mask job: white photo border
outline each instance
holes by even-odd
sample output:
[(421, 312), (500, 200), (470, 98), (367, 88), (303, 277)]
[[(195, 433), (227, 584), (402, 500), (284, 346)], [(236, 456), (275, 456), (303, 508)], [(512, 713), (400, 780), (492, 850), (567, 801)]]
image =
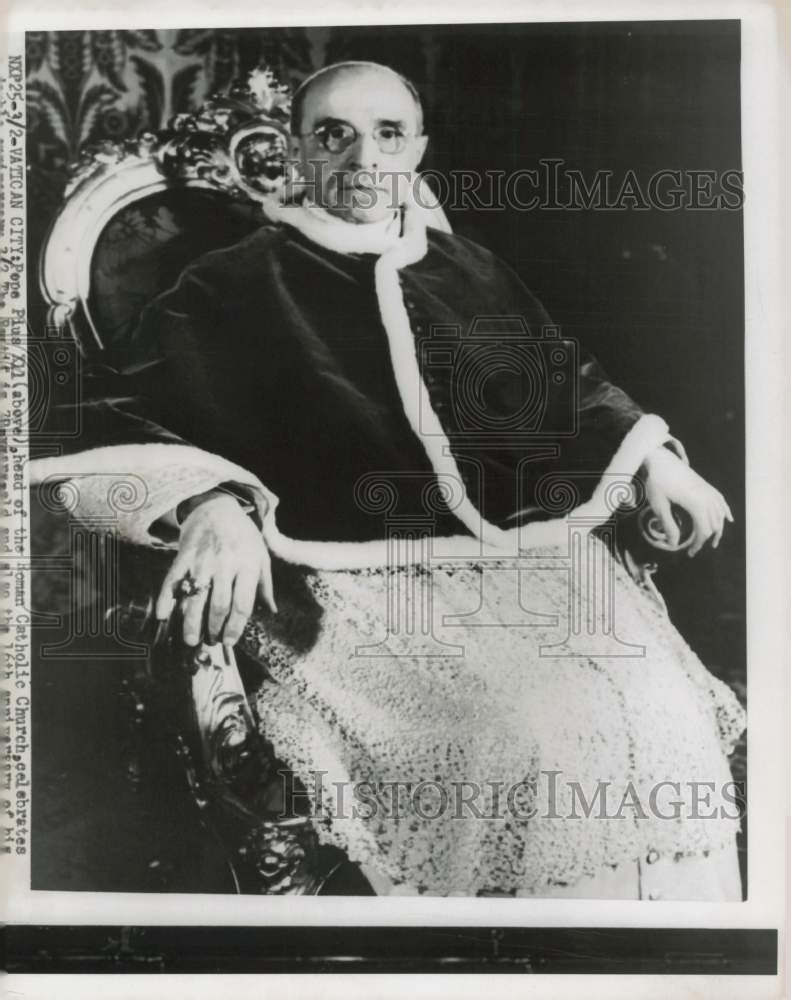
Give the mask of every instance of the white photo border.
[[(308, 7), (303, 4), (239, 3), (205, 6), (175, 2), (166, 5), (128, 3), (111, 11), (85, 2), (68, 10), (43, 3), (11, 3), (1, 46), (17, 51), (24, 30), (95, 29), (110, 27), (258, 26), (537, 21), (740, 19), (742, 34), (742, 134), (745, 187), (744, 224), (745, 237), (748, 597), (748, 692), (749, 895), (747, 901), (732, 904), (531, 899), (254, 897), (29, 891), (29, 861), (1, 876), (5, 895), (0, 916), (8, 923), (45, 924), (130, 924), (229, 925), (459, 925), (614, 927), (779, 927), (781, 956), (784, 949), (786, 756), (778, 751), (785, 737), (783, 690), (789, 634), (785, 556), (789, 534), (782, 516), (789, 493), (785, 482), (783, 372), (788, 353), (782, 330), (784, 275), (781, 266), (778, 83), (780, 73), (777, 22), (771, 5), (745, 2), (685, 3), (552, 2), (524, 4), (492, 2), (484, 8), (468, 2), (356, 4), (335, 2)], [(760, 996), (770, 977), (757, 980), (755, 993), (748, 992), (744, 976), (732, 984), (725, 977), (716, 995), (729, 997), (731, 985), (743, 995)], [(346, 994), (349, 998), (364, 988), (360, 976)], [(602, 976), (587, 994), (597, 997)], [(317, 985), (315, 996), (324, 995), (324, 985)], [(387, 996), (378, 983), (375, 995)]]

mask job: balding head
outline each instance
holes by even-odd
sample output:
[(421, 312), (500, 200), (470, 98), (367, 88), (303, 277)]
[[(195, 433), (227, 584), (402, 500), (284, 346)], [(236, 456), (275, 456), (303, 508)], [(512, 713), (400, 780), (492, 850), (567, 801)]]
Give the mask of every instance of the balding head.
[(304, 105), (310, 90), (315, 86), (324, 86), (331, 82), (333, 78), (339, 75), (355, 76), (359, 77), (361, 73), (388, 74), (400, 83), (410, 95), (415, 105), (417, 119), (416, 134), (422, 134), (424, 125), (422, 104), (417, 89), (409, 79), (389, 67), (370, 61), (353, 60), (336, 63), (320, 69), (302, 81), (293, 96), (291, 104), (291, 133), (297, 137), (302, 133)]

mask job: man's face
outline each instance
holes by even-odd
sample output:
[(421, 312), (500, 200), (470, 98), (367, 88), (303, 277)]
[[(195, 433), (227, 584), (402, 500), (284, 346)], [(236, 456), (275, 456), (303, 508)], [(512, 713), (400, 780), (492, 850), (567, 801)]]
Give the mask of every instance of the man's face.
[(387, 217), (405, 200), (406, 192), (425, 149), (427, 137), (418, 135), (418, 111), (412, 95), (396, 76), (382, 69), (339, 70), (325, 81), (319, 80), (308, 91), (304, 104), (299, 137), (294, 137), (294, 151), (310, 193), (318, 204), (347, 221), (358, 223), (375, 222)]

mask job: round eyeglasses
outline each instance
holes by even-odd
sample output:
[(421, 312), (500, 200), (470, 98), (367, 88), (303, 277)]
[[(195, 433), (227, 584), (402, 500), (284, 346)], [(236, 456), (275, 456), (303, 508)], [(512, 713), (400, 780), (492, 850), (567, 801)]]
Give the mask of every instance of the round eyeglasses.
[[(310, 133), (305, 133), (305, 136), (313, 136), (317, 138), (325, 150), (333, 154), (338, 154), (342, 153), (355, 143), (362, 133), (349, 123), (340, 121), (334, 121), (321, 124)], [(382, 124), (374, 128), (370, 133), (382, 153), (389, 155), (401, 153), (405, 148), (411, 135), (397, 125), (391, 124)]]

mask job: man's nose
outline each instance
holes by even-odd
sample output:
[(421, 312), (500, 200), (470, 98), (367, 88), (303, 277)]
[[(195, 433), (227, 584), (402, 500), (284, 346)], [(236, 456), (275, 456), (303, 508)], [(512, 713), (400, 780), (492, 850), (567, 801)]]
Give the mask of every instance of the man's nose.
[(358, 136), (351, 148), (349, 161), (351, 168), (359, 170), (377, 170), (379, 166), (380, 151), (374, 137), (369, 134), (363, 134)]

